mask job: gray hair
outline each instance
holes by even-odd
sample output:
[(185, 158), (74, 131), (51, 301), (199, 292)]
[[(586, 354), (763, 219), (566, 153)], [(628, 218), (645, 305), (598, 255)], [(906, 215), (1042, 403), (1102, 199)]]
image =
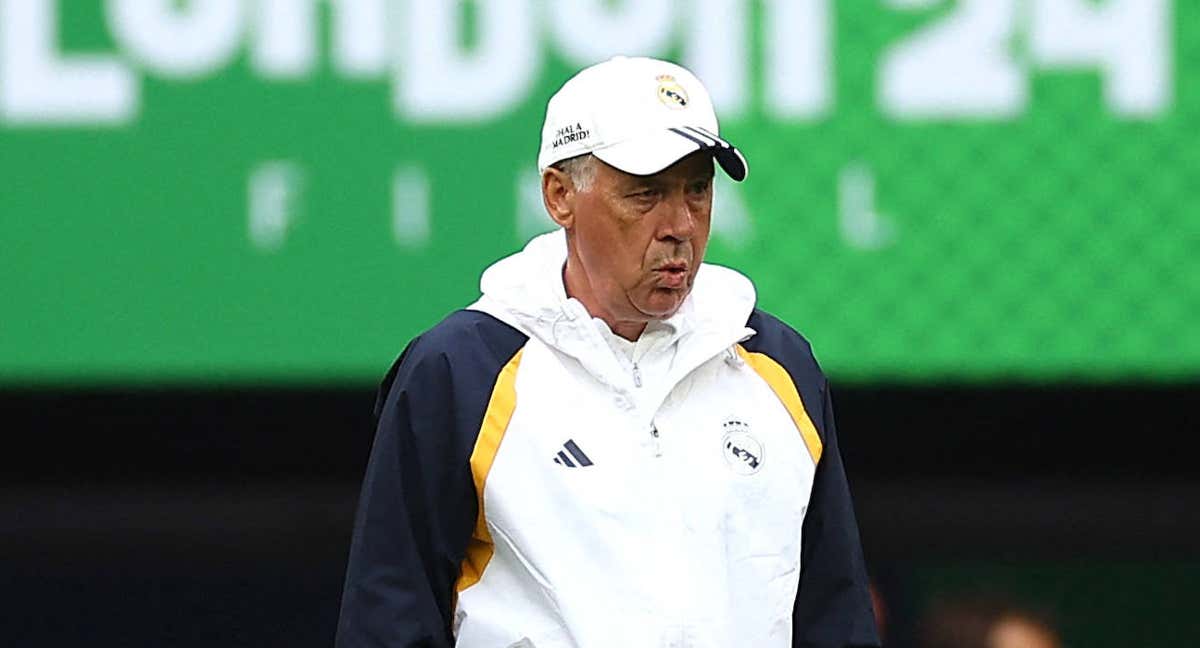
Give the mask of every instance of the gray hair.
[(550, 166), (566, 174), (578, 190), (587, 191), (591, 187), (596, 175), (595, 157), (590, 153), (587, 153), (559, 161)]

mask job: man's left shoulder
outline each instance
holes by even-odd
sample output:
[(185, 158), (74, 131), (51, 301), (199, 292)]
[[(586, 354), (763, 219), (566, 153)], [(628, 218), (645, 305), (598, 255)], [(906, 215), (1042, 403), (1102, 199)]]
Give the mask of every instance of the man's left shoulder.
[(759, 308), (754, 308), (748, 320), (746, 326), (754, 330), (756, 334), (744, 342), (743, 346), (747, 351), (765, 354), (783, 365), (790, 371), (803, 369), (804, 375), (813, 372), (820, 377), (821, 372), (809, 341), (793, 327), (777, 317)]
[(747, 326), (757, 333), (741, 344), (747, 352), (761, 354), (769, 358), (788, 374), (801, 400), (817, 428), (818, 434), (823, 441), (828, 439), (829, 420), (825, 411), (828, 383), (814, 355), (808, 340), (791, 326), (771, 314), (756, 308), (748, 318)]

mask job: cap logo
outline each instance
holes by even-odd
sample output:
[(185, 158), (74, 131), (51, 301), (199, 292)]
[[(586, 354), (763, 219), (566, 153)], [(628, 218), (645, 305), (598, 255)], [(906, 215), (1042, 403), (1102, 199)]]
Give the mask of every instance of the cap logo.
[(551, 146), (552, 150), (556, 150), (561, 146), (587, 139), (590, 134), (590, 130), (584, 129), (581, 123), (577, 122), (573, 124), (568, 124), (556, 130), (554, 138)]
[(669, 108), (676, 109), (685, 108), (689, 101), (687, 93), (672, 75), (663, 74), (656, 77), (656, 79), (659, 83), (657, 90), (658, 100)]

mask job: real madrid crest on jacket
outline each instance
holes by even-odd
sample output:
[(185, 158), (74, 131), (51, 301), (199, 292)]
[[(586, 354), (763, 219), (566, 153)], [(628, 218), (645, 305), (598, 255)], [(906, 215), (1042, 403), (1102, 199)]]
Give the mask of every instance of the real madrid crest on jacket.
[(483, 297), (469, 309), (457, 312), (410, 344), (385, 380), (378, 405), (380, 418), (355, 530), (339, 633), (339, 645), (630, 648), (656, 646), (756, 647), (878, 645), (857, 529), (837, 444), (827, 385), (805, 341), (788, 326), (756, 308), (752, 283), (734, 270), (705, 264), (686, 303), (673, 317), (650, 325), (630, 354), (614, 352), (603, 325), (565, 295), (560, 276), (567, 248), (561, 231), (535, 238), (523, 251), (491, 266), (481, 280)]

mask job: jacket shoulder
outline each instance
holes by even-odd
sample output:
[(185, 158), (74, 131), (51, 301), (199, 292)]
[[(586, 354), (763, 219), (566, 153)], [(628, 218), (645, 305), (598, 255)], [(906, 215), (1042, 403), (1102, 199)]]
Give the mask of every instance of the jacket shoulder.
[[(769, 356), (784, 366), (796, 378), (814, 378), (823, 382), (824, 378), (809, 342), (805, 337), (785, 322), (765, 311), (757, 308), (751, 313), (746, 325), (757, 333), (742, 345), (749, 351), (761, 353)], [(802, 374), (797, 376), (793, 369)]]
[(413, 342), (414, 351), (423, 354), (444, 354), (448, 356), (473, 355), (484, 353), (491, 356), (502, 357), (505, 363), (527, 340), (527, 336), (511, 326), (484, 312), (464, 309), (451, 313), (440, 322), (420, 335)]
[(463, 309), (450, 314), (434, 326), (412, 339), (392, 365), (380, 385), (376, 409), (378, 413), (396, 381), (407, 384), (417, 383), (428, 389), (439, 390), (466, 387), (478, 389), (489, 389), (496, 376), (505, 365), (527, 341), (527, 336), (509, 325), (486, 313)]
[(755, 330), (756, 334), (741, 344), (747, 351), (766, 355), (784, 368), (790, 377), (808, 412), (813, 417), (822, 440), (826, 437), (826, 423), (822, 406), (827, 388), (827, 381), (815, 357), (811, 346), (807, 339), (788, 324), (757, 307), (747, 321), (747, 326)]

